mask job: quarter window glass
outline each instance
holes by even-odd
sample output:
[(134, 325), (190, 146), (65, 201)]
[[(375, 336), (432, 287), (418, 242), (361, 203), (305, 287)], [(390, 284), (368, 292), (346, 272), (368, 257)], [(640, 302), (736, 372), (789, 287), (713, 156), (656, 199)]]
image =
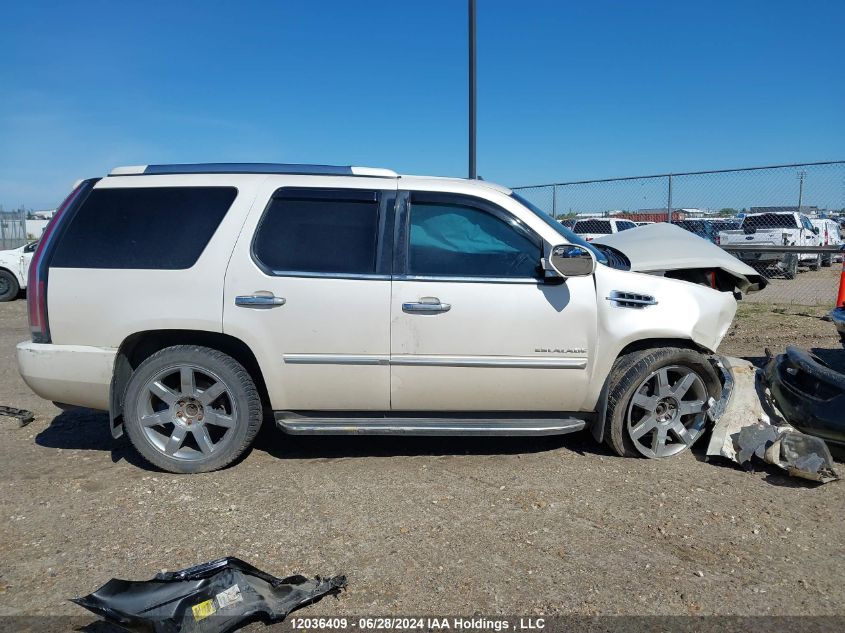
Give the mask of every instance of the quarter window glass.
[(274, 272), (304, 272), (350, 274), (375, 274), (379, 216), (378, 192), (359, 190), (282, 190), (273, 199), (258, 227), (253, 246), (254, 256), (264, 267)]
[(187, 269), (195, 264), (236, 197), (238, 191), (232, 187), (146, 187), (94, 189), (74, 216), (58, 244), (51, 262), (52, 267), (115, 269)]
[(540, 255), (539, 245), (528, 236), (494, 215), (479, 209), (460, 204), (412, 202), (410, 216), (409, 259), (408, 267), (411, 275), (527, 278), (536, 276)]

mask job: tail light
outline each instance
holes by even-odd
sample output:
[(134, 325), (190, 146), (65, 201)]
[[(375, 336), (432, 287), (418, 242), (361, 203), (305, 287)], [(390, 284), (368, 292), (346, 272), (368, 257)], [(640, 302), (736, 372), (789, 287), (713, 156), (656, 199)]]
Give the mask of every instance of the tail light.
[(42, 234), (32, 259), (28, 273), (27, 304), (30, 329), (32, 341), (36, 343), (47, 343), (51, 342), (47, 313), (47, 287), (49, 264), (48, 258), (52, 252), (59, 228), (69, 209), (73, 208), (75, 203), (85, 196), (81, 195), (88, 192), (97, 180), (93, 179), (80, 182), (58, 208)]

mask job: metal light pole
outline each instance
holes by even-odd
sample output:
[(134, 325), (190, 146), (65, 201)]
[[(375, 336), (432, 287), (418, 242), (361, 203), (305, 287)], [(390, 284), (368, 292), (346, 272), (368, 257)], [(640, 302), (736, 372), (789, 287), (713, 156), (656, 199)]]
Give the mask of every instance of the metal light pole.
[(477, 179), (476, 160), (476, 0), (468, 0), (469, 38), (468, 36), (469, 48), (469, 156), (468, 177), (471, 179)]
[(803, 194), (803, 190), (804, 180), (807, 174), (807, 172), (803, 170), (800, 170), (797, 175), (799, 180), (799, 185), (798, 208), (797, 210), (800, 214), (802, 204)]

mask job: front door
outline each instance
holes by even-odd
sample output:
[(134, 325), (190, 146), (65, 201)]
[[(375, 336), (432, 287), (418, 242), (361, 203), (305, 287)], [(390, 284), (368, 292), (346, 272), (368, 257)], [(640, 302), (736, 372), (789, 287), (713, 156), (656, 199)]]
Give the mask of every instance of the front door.
[(544, 283), (539, 266), (543, 250), (543, 240), (508, 212), (486, 200), (459, 194), (413, 192), (399, 195), (403, 201), (398, 219), (396, 268), (391, 299), (391, 404), (395, 411), (577, 411), (584, 396), (589, 366), (588, 350), (595, 349), (596, 325), (596, 297), (593, 276), (569, 279), (564, 283)]
[(236, 247), (226, 275), (223, 330), (250, 345), (260, 365), (274, 410), (389, 410), (389, 313), (394, 210), (396, 182), (393, 178), (337, 178), (339, 186), (301, 187), (302, 177), (283, 187), (273, 177), (256, 198), (261, 208), (252, 210)]

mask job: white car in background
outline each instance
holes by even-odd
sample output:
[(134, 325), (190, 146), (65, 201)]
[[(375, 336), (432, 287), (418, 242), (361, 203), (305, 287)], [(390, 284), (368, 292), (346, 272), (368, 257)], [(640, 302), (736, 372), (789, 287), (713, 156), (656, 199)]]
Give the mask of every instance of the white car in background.
[(589, 242), (599, 237), (616, 233), (626, 230), (637, 228), (637, 224), (629, 220), (606, 218), (591, 218), (585, 219), (577, 220), (571, 229), (582, 238)]
[[(840, 246), (843, 244), (842, 233), (839, 223), (837, 221), (827, 218), (811, 218), (810, 221), (813, 226), (819, 229), (820, 246)], [(825, 267), (830, 267), (835, 257), (838, 259), (841, 257), (828, 253), (822, 255), (821, 265)]]
[(38, 242), (33, 242), (15, 249), (0, 251), (0, 302), (4, 302), (14, 300), (22, 289), (26, 289), (29, 266)]

